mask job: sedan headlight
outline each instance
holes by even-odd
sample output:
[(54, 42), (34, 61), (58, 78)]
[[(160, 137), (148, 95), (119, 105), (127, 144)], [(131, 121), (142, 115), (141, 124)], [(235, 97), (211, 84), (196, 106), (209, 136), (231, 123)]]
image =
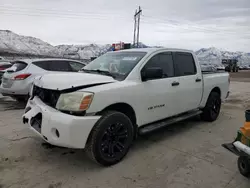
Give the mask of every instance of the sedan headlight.
[(56, 108), (59, 110), (70, 111), (75, 112), (84, 111), (88, 109), (92, 101), (94, 94), (89, 92), (71, 92), (73, 93), (69, 93), (61, 94), (56, 105)]

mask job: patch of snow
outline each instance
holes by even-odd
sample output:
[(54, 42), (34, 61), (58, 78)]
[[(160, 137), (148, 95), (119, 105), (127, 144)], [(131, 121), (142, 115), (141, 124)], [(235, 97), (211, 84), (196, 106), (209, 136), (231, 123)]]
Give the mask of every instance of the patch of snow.
[[(80, 59), (90, 59), (91, 57), (95, 57), (101, 55), (105, 53), (111, 49), (111, 44), (103, 45), (92, 44), (86, 45), (62, 45), (54, 46), (37, 38), (26, 36), (19, 35), (11, 31), (7, 30), (0, 30), (0, 51), (10, 52), (14, 53), (25, 54), (40, 55), (52, 57), (64, 57)], [(222, 59), (230, 58), (234, 58), (238, 60), (239, 64), (244, 65), (250, 65), (250, 53), (224, 51), (224, 50), (213, 47), (209, 48), (202, 48), (195, 52), (201, 64), (221, 64)], [(153, 46), (148, 46), (140, 42), (139, 44), (139, 48), (144, 48), (151, 47)]]
[(65, 57), (63, 56), (67, 55), (67, 57), (72, 57), (83, 59), (89, 59), (94, 56), (98, 56), (102, 54), (107, 52), (110, 49), (111, 45), (99, 45), (95, 44), (85, 45), (64, 45), (54, 46), (39, 39), (32, 37), (19, 35), (11, 31), (7, 30), (0, 30), (0, 51), (11, 52), (22, 54), (26, 54), (39, 55), (54, 57)]
[(220, 50), (214, 47), (210, 47), (212, 48), (203, 48), (195, 52), (201, 64), (221, 64), (223, 58), (224, 59), (237, 59), (240, 65), (241, 64), (250, 64), (250, 57), (249, 53), (239, 52), (232, 52)]

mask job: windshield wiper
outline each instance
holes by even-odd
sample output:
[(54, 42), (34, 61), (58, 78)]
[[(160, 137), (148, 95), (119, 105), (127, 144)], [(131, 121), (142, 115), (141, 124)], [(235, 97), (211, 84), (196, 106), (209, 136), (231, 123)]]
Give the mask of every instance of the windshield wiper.
[(89, 70), (87, 69), (80, 69), (83, 71), (88, 73), (95, 72), (93, 73), (98, 73), (113, 77), (114, 78), (116, 77), (111, 73), (108, 71), (106, 71), (98, 69)]

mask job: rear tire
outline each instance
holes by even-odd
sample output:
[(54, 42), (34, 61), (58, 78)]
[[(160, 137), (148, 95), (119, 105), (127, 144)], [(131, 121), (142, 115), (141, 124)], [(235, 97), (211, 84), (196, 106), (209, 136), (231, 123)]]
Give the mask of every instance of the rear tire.
[(214, 121), (218, 118), (220, 111), (221, 105), (221, 101), (219, 93), (215, 92), (211, 92), (208, 98), (205, 108), (203, 109), (203, 113), (201, 114), (201, 118), (206, 121), (210, 122)]
[(246, 177), (250, 177), (250, 158), (245, 156), (240, 156), (238, 159), (238, 168), (241, 174)]
[(125, 157), (129, 150), (132, 144), (134, 136), (134, 132), (133, 125), (131, 121), (125, 114), (115, 111), (106, 111), (103, 115), (99, 121), (97, 122), (92, 131), (86, 145), (86, 151), (89, 157), (94, 161), (99, 164), (104, 166), (108, 166), (113, 165), (119, 162)]

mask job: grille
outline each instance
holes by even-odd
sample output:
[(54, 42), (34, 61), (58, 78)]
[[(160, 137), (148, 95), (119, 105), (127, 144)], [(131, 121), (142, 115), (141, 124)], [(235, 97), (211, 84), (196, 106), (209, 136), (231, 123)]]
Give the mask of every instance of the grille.
[(35, 96), (39, 97), (43, 102), (49, 106), (53, 107), (54, 108), (55, 108), (60, 95), (60, 91), (56, 90), (53, 90), (41, 88), (37, 86), (34, 85), (33, 88), (32, 99)]

